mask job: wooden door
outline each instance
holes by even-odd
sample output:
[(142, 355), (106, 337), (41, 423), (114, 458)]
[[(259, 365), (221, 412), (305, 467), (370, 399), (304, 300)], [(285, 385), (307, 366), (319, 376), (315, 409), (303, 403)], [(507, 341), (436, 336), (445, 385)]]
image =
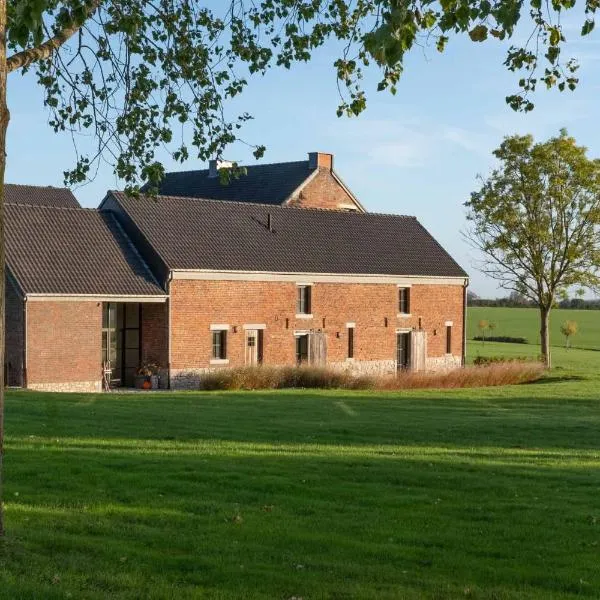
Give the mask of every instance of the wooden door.
[(422, 371), (426, 370), (427, 342), (426, 332), (423, 330), (417, 330), (412, 332), (411, 337), (411, 353), (412, 357), (411, 362), (411, 369), (417, 371)]
[(325, 366), (327, 359), (327, 344), (326, 333), (318, 331), (309, 333), (309, 363), (319, 366)]

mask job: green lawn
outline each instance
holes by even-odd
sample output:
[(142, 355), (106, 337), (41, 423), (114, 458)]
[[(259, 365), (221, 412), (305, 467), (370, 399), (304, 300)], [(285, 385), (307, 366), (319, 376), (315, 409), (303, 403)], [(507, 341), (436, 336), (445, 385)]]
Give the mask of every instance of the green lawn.
[[(469, 307), (467, 313), (467, 335), (469, 339), (479, 335), (478, 322), (483, 319), (494, 322), (497, 326), (493, 333), (494, 336), (525, 337), (531, 345), (539, 342), (539, 312), (536, 308)], [(590, 310), (570, 310), (556, 309), (551, 312), (551, 344), (555, 346), (564, 346), (565, 340), (560, 331), (561, 324), (567, 320), (575, 320), (579, 326), (579, 331), (572, 339), (572, 345), (577, 347), (600, 350), (600, 311)]]
[(563, 358), (579, 364), (579, 376), (566, 363), (541, 383), (506, 388), (398, 393), (314, 392), (61, 395), (10, 392), (7, 403), (6, 503), (8, 536), (0, 550), (0, 598), (113, 598), (426, 599), (544, 599), (600, 597), (600, 406), (596, 368), (581, 356), (600, 357), (600, 353), (572, 351)]
[[(551, 354), (553, 369), (550, 377), (566, 376), (570, 377), (583, 375), (594, 379), (596, 375), (600, 376), (600, 351), (573, 348), (567, 349), (560, 347), (551, 347)], [(528, 357), (534, 360), (538, 359), (540, 354), (540, 346), (529, 344), (517, 344), (475, 341), (471, 340), (467, 342), (467, 359), (469, 363), (477, 356), (502, 356), (507, 358)]]

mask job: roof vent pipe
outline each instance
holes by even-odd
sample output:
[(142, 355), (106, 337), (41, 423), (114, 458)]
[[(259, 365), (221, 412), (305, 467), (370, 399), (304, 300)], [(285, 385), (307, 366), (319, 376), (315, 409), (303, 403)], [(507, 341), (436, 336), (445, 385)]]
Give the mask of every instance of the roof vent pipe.
[(267, 218), (267, 226), (269, 231), (272, 232), (273, 230), (272, 223), (273, 221), (271, 213), (268, 213)]

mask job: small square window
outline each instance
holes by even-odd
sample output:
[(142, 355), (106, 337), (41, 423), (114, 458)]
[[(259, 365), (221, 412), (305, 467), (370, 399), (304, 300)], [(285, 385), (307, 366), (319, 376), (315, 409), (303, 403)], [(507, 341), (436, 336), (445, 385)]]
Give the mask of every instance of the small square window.
[(311, 285), (298, 285), (297, 288), (297, 314), (311, 314)]
[(217, 331), (212, 331), (212, 358), (216, 360), (225, 360), (227, 357), (226, 348), (227, 330), (221, 330)]
[(410, 288), (398, 288), (398, 312), (402, 314), (410, 314)]

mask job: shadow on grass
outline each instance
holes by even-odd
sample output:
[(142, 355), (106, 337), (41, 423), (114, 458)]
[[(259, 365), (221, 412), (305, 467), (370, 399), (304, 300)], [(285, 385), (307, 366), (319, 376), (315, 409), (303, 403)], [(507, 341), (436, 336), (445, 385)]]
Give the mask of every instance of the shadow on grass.
[(527, 382), (521, 385), (546, 384), (553, 384), (567, 382), (589, 381), (591, 379), (582, 375), (572, 374), (551, 374), (543, 375), (543, 377), (535, 381)]
[(156, 440), (179, 442), (214, 440), (250, 443), (315, 443), (323, 445), (378, 445), (471, 446), (551, 448), (597, 448), (600, 423), (600, 404), (595, 393), (596, 382), (590, 381), (590, 398), (570, 396), (568, 383), (579, 379), (565, 379), (566, 386), (552, 387), (538, 384), (543, 391), (526, 395), (532, 386), (462, 390), (429, 390), (422, 392), (399, 393), (321, 392), (315, 391), (206, 393), (149, 395), (96, 395), (93, 402), (85, 395), (31, 394), (21, 393), (7, 395), (7, 438), (54, 438)]

